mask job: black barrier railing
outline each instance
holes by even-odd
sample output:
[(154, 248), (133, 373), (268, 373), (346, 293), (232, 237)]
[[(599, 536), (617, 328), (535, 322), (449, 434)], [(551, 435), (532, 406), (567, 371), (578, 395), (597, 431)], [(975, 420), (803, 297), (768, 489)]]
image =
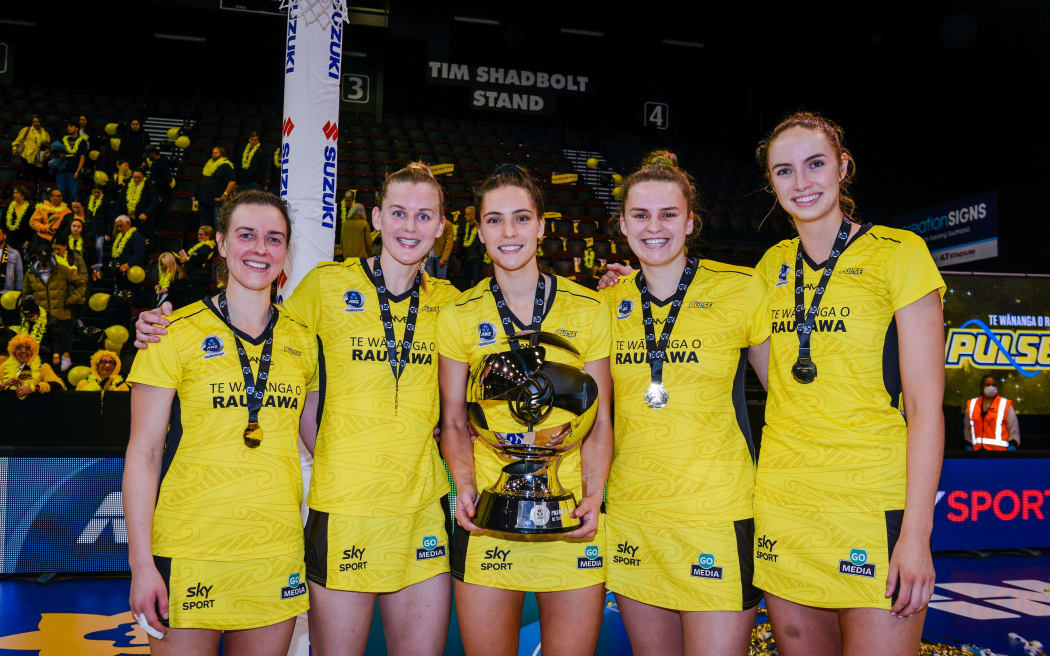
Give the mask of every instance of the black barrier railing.
[(111, 457), (123, 455), (128, 441), (130, 422), (130, 392), (109, 392), (104, 396), (98, 392), (55, 391), (47, 394), (33, 394), (19, 400), (13, 392), (0, 392), (0, 415), (3, 419), (3, 429), (0, 433), (0, 456), (17, 457)]

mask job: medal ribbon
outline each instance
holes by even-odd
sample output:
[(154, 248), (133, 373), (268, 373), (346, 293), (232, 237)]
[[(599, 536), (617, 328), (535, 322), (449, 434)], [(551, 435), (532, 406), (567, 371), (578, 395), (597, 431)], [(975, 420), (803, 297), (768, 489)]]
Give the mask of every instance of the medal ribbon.
[[(800, 238), (797, 249), (795, 268), (795, 306), (794, 311), (797, 333), (799, 341), (799, 361), (810, 361), (810, 341), (818, 310), (828, 283), (839, 258), (846, 245), (850, 231), (850, 221), (844, 217), (842, 224), (824, 268), (820, 281), (816, 288), (808, 312), (804, 308), (804, 289), (803, 246)], [(803, 312), (806, 316), (803, 321)]]
[(417, 273), (410, 291), (411, 299), (406, 322), (406, 326), (401, 344), (400, 355), (397, 348), (398, 344), (393, 327), (393, 319), (390, 307), (389, 293), (385, 285), (384, 277), (379, 258), (374, 259), (374, 275), (388, 354), (388, 361), (395, 380), (395, 411), (397, 410), (399, 399), (399, 380), (408, 362), (416, 324), (419, 302), (419, 289), (421, 285), (421, 275)]
[[(503, 328), (508, 337), (513, 337), (516, 333), (513, 323), (513, 318), (500, 288), (494, 276), (490, 280), (490, 290), (494, 298)], [(539, 272), (532, 317), (530, 325), (526, 326), (524, 330), (539, 330), (543, 319), (546, 293), (546, 283), (542, 273)], [(510, 348), (515, 352), (518, 348), (517, 340), (510, 340)]]
[(650, 367), (651, 385), (662, 385), (662, 370), (670, 337), (674, 327), (687, 291), (697, 271), (698, 261), (687, 257), (686, 264), (675, 292), (672, 297), (670, 309), (658, 342), (655, 337), (654, 321), (650, 304), (656, 300), (649, 291), (642, 270), (637, 274), (636, 283), (640, 290), (645, 336), (646, 358)]
[(218, 311), (223, 320), (233, 332), (243, 376), (249, 416), (249, 425), (258, 423), (258, 414), (263, 405), (264, 395), (270, 367), (274, 328), (278, 319), (278, 312), (271, 306), (270, 317), (262, 336), (265, 341), (262, 349), (257, 379), (253, 380), (250, 362), (245, 349), (230, 318), (225, 290), (218, 297)]

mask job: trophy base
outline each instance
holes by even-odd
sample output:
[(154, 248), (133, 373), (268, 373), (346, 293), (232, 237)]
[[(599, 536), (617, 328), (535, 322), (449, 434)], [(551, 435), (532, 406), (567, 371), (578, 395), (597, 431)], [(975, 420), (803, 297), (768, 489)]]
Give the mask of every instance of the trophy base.
[(477, 526), (489, 530), (512, 533), (535, 534), (561, 533), (571, 531), (580, 526), (580, 520), (570, 515), (577, 505), (572, 492), (560, 496), (537, 498), (526, 498), (507, 496), (485, 490), (482, 494), (474, 521)]

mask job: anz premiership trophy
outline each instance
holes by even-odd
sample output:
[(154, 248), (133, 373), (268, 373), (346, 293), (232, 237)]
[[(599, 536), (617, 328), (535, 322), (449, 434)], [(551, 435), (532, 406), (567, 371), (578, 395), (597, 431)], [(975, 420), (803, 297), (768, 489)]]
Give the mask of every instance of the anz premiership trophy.
[[(509, 350), (488, 355), (471, 371), (467, 395), (469, 419), (480, 439), (498, 452), (507, 463), (495, 484), (482, 492), (474, 522), (482, 528), (504, 532), (533, 534), (566, 532), (577, 528), (581, 522), (570, 515), (577, 505), (574, 495), (560, 484), (557, 474), (558, 464), (566, 453), (579, 446), (591, 429), (597, 409), (598, 386), (593, 378), (583, 371), (583, 359), (570, 342), (556, 335), (544, 332), (525, 331), (508, 338)], [(547, 360), (548, 348), (558, 349), (575, 359), (575, 366)], [(491, 425), (488, 417), (504, 416), (493, 410), (505, 403), (513, 425)]]

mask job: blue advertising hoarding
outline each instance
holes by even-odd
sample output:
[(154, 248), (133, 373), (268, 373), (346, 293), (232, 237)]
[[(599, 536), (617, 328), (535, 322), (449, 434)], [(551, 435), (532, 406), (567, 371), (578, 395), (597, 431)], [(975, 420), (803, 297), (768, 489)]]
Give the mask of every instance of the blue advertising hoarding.
[(996, 192), (990, 191), (901, 216), (892, 221), (894, 226), (915, 232), (925, 240), (938, 267), (995, 257), (998, 255), (998, 209)]

